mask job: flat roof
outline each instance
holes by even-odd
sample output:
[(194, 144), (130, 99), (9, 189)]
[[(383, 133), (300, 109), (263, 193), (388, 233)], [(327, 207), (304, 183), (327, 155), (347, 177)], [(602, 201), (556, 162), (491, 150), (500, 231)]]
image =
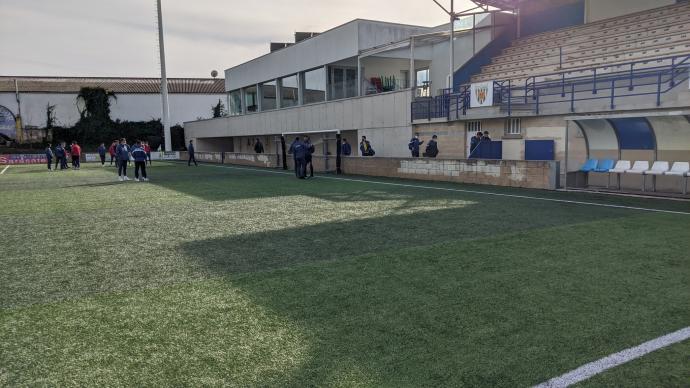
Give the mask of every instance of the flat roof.
[[(101, 77), (49, 77), (17, 76), (0, 76), (0, 93), (15, 92), (15, 80), (20, 93), (78, 93), (82, 87), (99, 87), (114, 93), (131, 94), (160, 94), (160, 78)], [(225, 83), (223, 78), (168, 78), (168, 90), (170, 94), (225, 94)]]

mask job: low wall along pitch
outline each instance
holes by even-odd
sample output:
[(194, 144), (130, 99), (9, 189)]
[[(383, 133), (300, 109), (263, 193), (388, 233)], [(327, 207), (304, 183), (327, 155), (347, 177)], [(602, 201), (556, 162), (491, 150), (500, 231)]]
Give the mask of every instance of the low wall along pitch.
[[(557, 161), (480, 160), (450, 159), (404, 158), (373, 157), (342, 157), (341, 168), (344, 174), (438, 181), (553, 190), (558, 188), (559, 171), (560, 167)], [(268, 154), (196, 152), (195, 156), (198, 161), (212, 163), (270, 168), (281, 168), (281, 164), (277, 155)], [(314, 163), (315, 171), (320, 172), (331, 169), (330, 164), (336, 164), (333, 159), (327, 168), (322, 158), (315, 158)], [(189, 158), (187, 152), (180, 152), (180, 159), (185, 161)], [(288, 168), (293, 169), (292, 158), (288, 158)]]

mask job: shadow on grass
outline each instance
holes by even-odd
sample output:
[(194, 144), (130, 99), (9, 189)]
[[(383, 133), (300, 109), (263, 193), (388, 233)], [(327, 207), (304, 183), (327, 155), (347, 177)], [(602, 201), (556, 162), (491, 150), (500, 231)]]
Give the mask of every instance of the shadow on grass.
[[(518, 287), (542, 282), (545, 290), (558, 286), (549, 275), (539, 272), (546, 269), (539, 260), (561, 260), (554, 253), (569, 237), (567, 231), (550, 232), (521, 246), (519, 241), (502, 246), (503, 235), (614, 218), (622, 214), (611, 209), (588, 211), (558, 206), (486, 207), (476, 205), (353, 221), (330, 223), (271, 232), (197, 241), (182, 245), (180, 249), (215, 273), (225, 275), (293, 267), (280, 272), (259, 274), (257, 278), (240, 278), (232, 281), (261, 304), (301, 324), (314, 335), (310, 361), (284, 381), (286, 386), (323, 385), (403, 385), (460, 383), (475, 386), (511, 386), (524, 383), (510, 373), (510, 360), (502, 365), (502, 372), (491, 361), (497, 351), (508, 349), (513, 353), (508, 358), (516, 363), (521, 361), (517, 353), (522, 345), (514, 338), (501, 345), (505, 338), (514, 334), (516, 309), (527, 308), (528, 324), (538, 326), (541, 306), (513, 307), (504, 312), (501, 306), (509, 306), (512, 296), (530, 300)], [(298, 267), (294, 265), (313, 263), (335, 259), (333, 265)], [(486, 363), (485, 370), (476, 370), (470, 361), (477, 358)], [(522, 269), (524, 259), (535, 260)], [(540, 335), (529, 328), (531, 339)], [(359, 256), (356, 260), (336, 261)], [(538, 297), (549, 299), (549, 292)]]

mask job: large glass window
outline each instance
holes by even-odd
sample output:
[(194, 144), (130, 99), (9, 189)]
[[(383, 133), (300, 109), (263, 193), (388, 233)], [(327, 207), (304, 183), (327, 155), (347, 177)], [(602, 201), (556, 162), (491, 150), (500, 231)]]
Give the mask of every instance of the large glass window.
[(326, 83), (325, 68), (318, 68), (304, 73), (305, 80), (304, 101), (305, 104), (320, 102), (325, 101)]
[(262, 102), (261, 107), (262, 111), (272, 110), (277, 108), (276, 99), (276, 93), (277, 95), (276, 86), (277, 85), (276, 81), (269, 81), (271, 82), (266, 82), (261, 85), (262, 95)]
[(247, 112), (258, 112), (258, 105), (257, 86), (252, 86), (244, 89), (245, 95), (245, 104)]
[(416, 86), (418, 90), (417, 95), (420, 96), (426, 97), (430, 96), (430, 81), (429, 76), (430, 76), (428, 67), (425, 69), (421, 69), (416, 71)]
[(331, 83), (331, 99), (338, 99), (354, 97), (357, 95), (357, 72), (356, 68), (348, 68), (334, 67), (330, 69), (331, 73), (330, 75)]
[(281, 107), (284, 108), (298, 105), (298, 75), (291, 75), (293, 76), (288, 76), (281, 79)]
[(229, 93), (228, 104), (229, 104), (228, 109), (229, 115), (231, 116), (242, 115), (242, 107), (241, 94), (240, 90), (234, 90)]

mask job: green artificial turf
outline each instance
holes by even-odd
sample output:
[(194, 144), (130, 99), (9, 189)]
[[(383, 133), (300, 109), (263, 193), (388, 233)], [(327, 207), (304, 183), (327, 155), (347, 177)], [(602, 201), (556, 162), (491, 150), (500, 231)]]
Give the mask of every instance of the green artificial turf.
[[(47, 172), (40, 167), (11, 167), (0, 179), (0, 218), (2, 245), (0, 280), (0, 385), (95, 386), (217, 385), (242, 386), (473, 386), (510, 387), (534, 385), (607, 355), (690, 325), (690, 215), (664, 213), (489, 195), (496, 193), (690, 212), (690, 203), (371, 178), (354, 178), (387, 184), (319, 178), (300, 182), (290, 175), (257, 170), (157, 163), (150, 169), (151, 183), (117, 182), (114, 169), (87, 165), (81, 171)], [(688, 384), (688, 342), (683, 342), (592, 378), (582, 386), (682, 386)], [(463, 192), (391, 185), (400, 183), (474, 192)]]

